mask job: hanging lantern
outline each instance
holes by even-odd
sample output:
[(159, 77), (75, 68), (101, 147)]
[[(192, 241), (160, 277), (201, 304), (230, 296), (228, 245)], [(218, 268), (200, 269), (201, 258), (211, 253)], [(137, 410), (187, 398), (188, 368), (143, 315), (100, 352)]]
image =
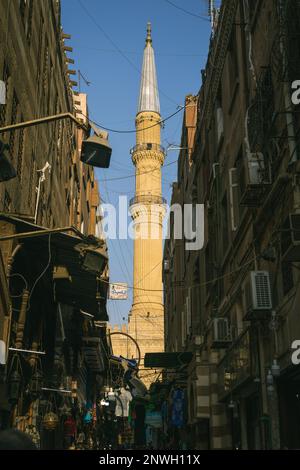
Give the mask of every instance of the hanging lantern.
[(53, 431), (57, 426), (59, 422), (59, 419), (57, 415), (53, 412), (49, 412), (47, 413), (46, 413), (43, 419), (43, 426), (46, 430)]
[(67, 417), (71, 415), (71, 406), (70, 408), (66, 402), (64, 402), (62, 406), (59, 409), (60, 414), (61, 416), (65, 416)]
[(42, 390), (43, 382), (43, 375), (41, 371), (37, 368), (36, 369), (31, 378), (29, 384), (29, 391), (33, 398), (37, 398), (39, 397)]
[(8, 399), (11, 404), (16, 404), (18, 401), (21, 389), (21, 376), (17, 369), (10, 374), (8, 382), (8, 387), (9, 391), (8, 395)]

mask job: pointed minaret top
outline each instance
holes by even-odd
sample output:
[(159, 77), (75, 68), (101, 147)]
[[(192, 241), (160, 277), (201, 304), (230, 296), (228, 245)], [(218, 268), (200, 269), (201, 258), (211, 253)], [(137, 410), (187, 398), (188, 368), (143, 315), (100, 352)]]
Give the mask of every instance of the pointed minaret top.
[(160, 107), (158, 90), (155, 64), (154, 51), (152, 45), (151, 27), (151, 23), (148, 21), (147, 28), (147, 32), (146, 43), (144, 51), (142, 74), (138, 107), (138, 113), (145, 111), (151, 111), (156, 112), (160, 115)]
[(151, 24), (149, 21), (147, 24), (147, 30), (146, 45), (148, 44), (152, 44), (151, 29)]

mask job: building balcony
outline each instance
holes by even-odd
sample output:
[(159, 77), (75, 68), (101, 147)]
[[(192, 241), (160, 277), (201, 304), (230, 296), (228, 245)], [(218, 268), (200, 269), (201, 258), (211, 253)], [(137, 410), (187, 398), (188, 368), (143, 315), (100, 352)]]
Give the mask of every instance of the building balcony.
[(218, 365), (218, 383), (219, 399), (222, 400), (237, 390), (242, 385), (246, 382), (250, 381), (259, 376), (259, 368), (258, 345), (256, 336), (250, 333), (249, 328), (241, 335), (238, 338), (228, 350), (223, 358)]
[(162, 153), (165, 154), (165, 149), (161, 145), (152, 143), (142, 143), (144, 144), (139, 144), (135, 146), (130, 150), (130, 154), (132, 155), (136, 152), (141, 151), (157, 151)]
[(167, 204), (167, 200), (164, 198), (160, 196), (152, 195), (139, 195), (141, 196), (137, 196), (131, 199), (129, 205), (131, 206), (130, 207), (137, 204), (147, 204), (145, 205), (152, 204), (156, 204), (165, 205)]

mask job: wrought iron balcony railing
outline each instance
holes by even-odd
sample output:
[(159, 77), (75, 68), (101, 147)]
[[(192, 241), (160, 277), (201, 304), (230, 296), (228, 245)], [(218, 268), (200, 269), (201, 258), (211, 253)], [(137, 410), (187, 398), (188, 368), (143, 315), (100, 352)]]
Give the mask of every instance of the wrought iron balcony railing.
[(149, 151), (153, 150), (161, 152), (164, 154), (165, 154), (165, 149), (161, 145), (152, 143), (145, 143), (141, 144), (138, 144), (131, 149), (130, 152), (131, 155), (137, 151), (140, 151), (149, 150)]
[(221, 400), (234, 391), (243, 383), (248, 380), (253, 379), (259, 375), (259, 364), (257, 340), (256, 336), (248, 329), (234, 342), (230, 349), (228, 349), (225, 355), (218, 365), (218, 380), (219, 396)]
[(132, 206), (136, 204), (167, 204), (167, 200), (162, 197), (153, 195), (141, 195), (135, 197), (130, 200), (130, 206)]

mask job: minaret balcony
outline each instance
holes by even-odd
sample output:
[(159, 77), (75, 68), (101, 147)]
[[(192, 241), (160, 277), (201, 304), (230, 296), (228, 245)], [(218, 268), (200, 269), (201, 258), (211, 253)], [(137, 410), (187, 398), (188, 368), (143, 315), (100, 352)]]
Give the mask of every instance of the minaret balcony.
[(140, 196), (136, 196), (130, 200), (130, 207), (131, 207), (137, 204), (147, 204), (145, 205), (151, 204), (155, 205), (153, 204), (165, 205), (167, 204), (167, 200), (164, 198), (160, 196), (152, 195), (138, 195)]
[(141, 143), (143, 144), (138, 144), (135, 146), (130, 150), (130, 154), (132, 155), (136, 152), (141, 151), (147, 151), (147, 150), (151, 151), (155, 151), (163, 153), (165, 156), (165, 151), (164, 147), (158, 144), (152, 143)]

